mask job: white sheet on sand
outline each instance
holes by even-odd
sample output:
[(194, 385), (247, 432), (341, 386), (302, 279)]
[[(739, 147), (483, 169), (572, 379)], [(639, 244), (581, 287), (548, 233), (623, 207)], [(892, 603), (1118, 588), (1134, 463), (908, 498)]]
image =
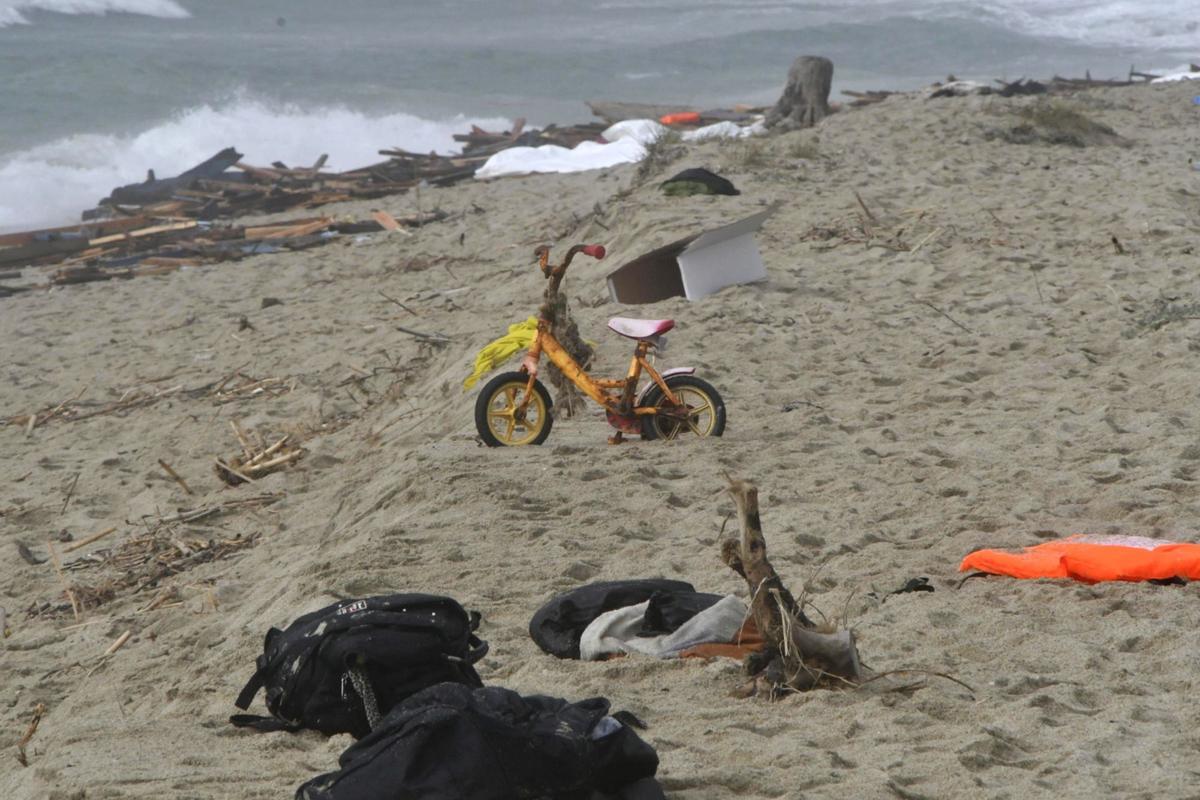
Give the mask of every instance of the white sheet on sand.
[[(713, 139), (733, 139), (759, 135), (766, 132), (765, 124), (760, 120), (748, 126), (740, 126), (731, 121), (721, 121), (698, 129), (682, 132), (681, 137), (683, 141), (703, 141)], [(619, 122), (604, 131), (602, 137), (611, 142), (631, 137), (644, 144), (649, 144), (669, 132), (669, 128), (653, 120), (644, 119)]]
[(693, 646), (711, 642), (727, 643), (732, 641), (742, 626), (748, 613), (747, 607), (737, 596), (729, 595), (693, 617), (672, 633), (654, 637), (638, 637), (649, 601), (617, 609), (598, 616), (584, 631), (581, 637), (580, 652), (582, 660), (597, 660), (607, 655), (618, 653), (635, 653), (668, 659)]
[(646, 149), (640, 142), (631, 138), (605, 144), (594, 142), (583, 142), (571, 149), (553, 145), (545, 145), (537, 147), (514, 147), (495, 153), (475, 174), (476, 179), (485, 179), (508, 175), (517, 175), (535, 173), (569, 173), (611, 167), (619, 164), (639, 162), (646, 156)]
[[(601, 134), (607, 143), (583, 142), (572, 149), (551, 145), (536, 147), (514, 147), (495, 153), (475, 174), (476, 179), (487, 179), (508, 175), (521, 175), (535, 173), (567, 173), (606, 168), (626, 163), (639, 163), (646, 155), (646, 146), (666, 133), (669, 129), (652, 119), (619, 121)], [(765, 129), (761, 122), (743, 128), (731, 122), (724, 121), (683, 133), (682, 138), (686, 141), (700, 141), (716, 138), (741, 138), (762, 133)]]

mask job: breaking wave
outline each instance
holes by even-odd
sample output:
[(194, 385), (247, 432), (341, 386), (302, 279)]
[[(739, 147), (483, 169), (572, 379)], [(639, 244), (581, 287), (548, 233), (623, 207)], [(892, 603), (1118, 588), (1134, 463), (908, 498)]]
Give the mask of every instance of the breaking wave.
[(190, 18), (189, 12), (174, 0), (0, 0), (0, 27), (29, 23), (28, 18), (21, 12), (44, 11), (70, 15), (90, 14), (99, 16), (109, 13), (127, 13), (166, 18)]
[(1018, 32), (1041, 37), (1055, 37), (1096, 46), (1109, 45), (1188, 51), (1200, 48), (1200, 5), (1193, 0), (1115, 0), (994, 0), (990, 2), (940, 4), (940, 12), (948, 16), (973, 17), (991, 21)]
[(0, 232), (67, 224), (78, 221), (81, 210), (91, 208), (117, 186), (144, 180), (148, 169), (154, 169), (158, 177), (174, 176), (228, 146), (237, 147), (247, 163), (260, 164), (282, 161), (291, 166), (311, 165), (322, 153), (330, 156), (325, 168), (340, 171), (385, 160), (376, 151), (394, 146), (417, 152), (458, 152), (460, 147), (451, 137), (475, 124), (492, 129), (505, 129), (507, 119), (469, 119), (463, 116), (436, 122), (405, 113), (370, 115), (343, 108), (302, 109), (291, 106), (279, 107), (253, 100), (238, 100), (225, 107), (201, 106), (176, 115), (173, 119), (135, 135), (122, 136), (83, 133), (10, 154), (0, 156)]
[[(990, 24), (1019, 34), (1046, 39), (1060, 39), (1095, 47), (1114, 46), (1194, 52), (1200, 49), (1200, 4), (1193, 0), (992, 0), (840, 0), (834, 3), (809, 0), (597, 0), (598, 9), (610, 14), (672, 15), (673, 31), (697, 25), (714, 34), (740, 33), (752, 30), (808, 28), (834, 24), (861, 25), (887, 18), (934, 20), (962, 20)], [(664, 35), (647, 27), (655, 37)]]

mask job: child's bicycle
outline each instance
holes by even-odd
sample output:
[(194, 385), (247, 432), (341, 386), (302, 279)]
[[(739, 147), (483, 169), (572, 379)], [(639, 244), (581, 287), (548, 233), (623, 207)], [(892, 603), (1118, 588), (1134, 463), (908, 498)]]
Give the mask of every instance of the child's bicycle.
[[(647, 361), (648, 352), (664, 347), (664, 333), (674, 328), (674, 320), (610, 319), (609, 329), (638, 342), (625, 377), (613, 379), (593, 379), (558, 342), (553, 333), (553, 308), (548, 301), (540, 311), (536, 335), (518, 371), (504, 372), (488, 382), (478, 396), (475, 407), (475, 424), (482, 441), (490, 446), (540, 445), (548, 438), (553, 422), (550, 396), (537, 377), (540, 357), (544, 354), (582, 392), (606, 409), (608, 422), (618, 430), (609, 443), (621, 443), (624, 434), (639, 434), (644, 439), (674, 439), (680, 435), (721, 436), (726, 424), (725, 404), (715, 388), (694, 375), (694, 368), (677, 368), (659, 372)], [(549, 265), (549, 247), (541, 246), (535, 252), (544, 275), (551, 281), (546, 297), (555, 297), (564, 274), (576, 253), (580, 252), (601, 260), (606, 253), (602, 245), (574, 245), (559, 266)], [(650, 380), (639, 389), (638, 382), (645, 371)]]

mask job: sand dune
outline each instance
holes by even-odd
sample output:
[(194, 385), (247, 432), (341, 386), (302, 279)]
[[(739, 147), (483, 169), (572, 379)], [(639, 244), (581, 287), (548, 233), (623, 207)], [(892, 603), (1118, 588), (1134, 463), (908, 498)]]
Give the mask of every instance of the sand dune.
[[(1195, 795), (1195, 587), (976, 580), (957, 588), (959, 559), (978, 546), (1020, 546), (1079, 531), (1196, 539), (1198, 322), (1139, 323), (1158, 303), (1200, 300), (1200, 189), (1191, 88), (1175, 85), (1089, 92), (1070, 102), (1131, 141), (1129, 147), (1014, 145), (984, 134), (1012, 124), (1027, 100), (898, 98), (826, 119), (817, 129), (758, 142), (695, 145), (653, 177), (704, 165), (734, 180), (741, 197), (665, 198), (634, 169), (513, 179), (422, 193), (454, 217), (420, 230), (133, 281), (78, 286), (0, 301), (0, 414), (30, 413), (76, 396), (99, 407), (130, 390), (177, 392), (123, 414), (0, 429), (0, 597), (13, 631), (0, 652), (0, 795), (16, 798), (283, 798), (309, 777), (332, 768), (349, 738), (239, 732), (225, 722), (268, 627), (345, 596), (408, 590), (445, 593), (482, 612), (491, 653), (481, 664), (483, 679), (528, 693), (606, 697), (646, 719), (671, 798), (1180, 797)], [(540, 653), (525, 632), (530, 615), (549, 595), (591, 579), (667, 576), (716, 592), (745, 592), (718, 558), (718, 530), (733, 504), (722, 492), (726, 472), (758, 481), (775, 567), (829, 616), (849, 615), (865, 662), (878, 671), (915, 667), (953, 674), (976, 692), (929, 675), (766, 702), (728, 697), (741, 678), (735, 662), (562, 662)], [(576, 264), (565, 282), (583, 333), (598, 342), (602, 368), (622, 370), (629, 344), (603, 328), (614, 314), (677, 319), (665, 363), (694, 365), (725, 394), (730, 422), (722, 440), (609, 444), (599, 412), (559, 421), (545, 446), (507, 451), (478, 447), (463, 379), (479, 346), (535, 311), (543, 284), (530, 255), (536, 243), (605, 242), (610, 259)], [(17, 541), (44, 557), (47, 538), (119, 529), (68, 560), (142, 537), (160, 515), (264, 492), (285, 494), (277, 503), (178, 525), (170, 535), (189, 541), (258, 536), (255, 544), (136, 592), (127, 588), (74, 621), (52, 566), (22, 561)], [(603, 274), (626, 259), (702, 226), (734, 219), (778, 200), (782, 207), (759, 236), (770, 279), (702, 299), (626, 308), (608, 303)], [(227, 422), (236, 418), (246, 429), (305, 438), (306, 458), (251, 487), (223, 488), (210, 465), (238, 449)], [(236, 372), (293, 381), (291, 392), (216, 406), (205, 388)], [(36, 703), (48, 708), (21, 768), (12, 756)], [(861, 223), (855, 189), (876, 218), (872, 244), (842, 240)], [(877, 598), (915, 576), (929, 576), (936, 592)], [(334, 211), (414, 211), (411, 196)], [(438, 347), (397, 331), (395, 324), (451, 337)], [(197, 493), (189, 497), (156, 463), (168, 461)], [(109, 659), (100, 656), (124, 630), (134, 636)], [(66, 572), (81, 585), (99, 578), (95, 569)]]

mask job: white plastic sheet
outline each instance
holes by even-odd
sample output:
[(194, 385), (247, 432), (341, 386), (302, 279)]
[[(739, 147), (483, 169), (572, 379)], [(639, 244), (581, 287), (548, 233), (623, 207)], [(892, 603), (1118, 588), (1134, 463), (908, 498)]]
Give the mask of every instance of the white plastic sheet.
[(571, 149), (554, 145), (509, 148), (493, 155), (475, 174), (476, 179), (485, 179), (508, 175), (518, 175), (534, 173), (567, 173), (606, 168), (625, 163), (637, 163), (645, 157), (647, 151), (641, 143), (630, 137), (619, 141), (603, 144), (595, 142), (583, 142)]
[[(639, 163), (646, 155), (646, 146), (668, 132), (668, 128), (652, 119), (620, 121), (604, 131), (602, 136), (608, 143), (584, 142), (572, 149), (551, 145), (509, 148), (494, 155), (474, 174), (477, 179), (487, 179), (508, 175), (520, 175), (536, 173), (566, 173), (606, 168), (626, 163)], [(686, 141), (701, 141), (717, 138), (741, 138), (766, 132), (761, 121), (745, 128), (725, 121), (692, 131), (685, 132), (681, 137)]]
[(740, 126), (730, 121), (724, 121), (683, 133), (681, 138), (685, 141), (703, 141), (713, 139), (735, 139), (764, 134), (766, 130), (764, 122), (760, 120), (749, 126)]
[(646, 145), (650, 144), (669, 131), (667, 127), (653, 120), (647, 119), (627, 120), (616, 123), (603, 132), (602, 136), (606, 141), (613, 142), (625, 139), (632, 139)]

